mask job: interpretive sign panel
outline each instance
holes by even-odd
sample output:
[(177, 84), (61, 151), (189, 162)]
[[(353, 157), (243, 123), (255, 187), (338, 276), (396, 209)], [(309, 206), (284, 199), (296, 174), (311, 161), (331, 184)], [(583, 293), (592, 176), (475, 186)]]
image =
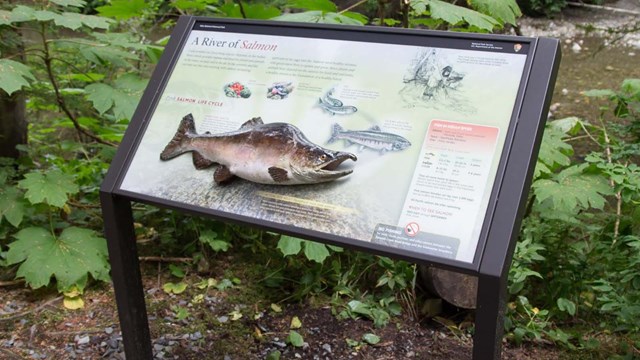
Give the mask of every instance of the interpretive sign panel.
[(481, 248), (484, 226), (492, 210), (490, 201), (497, 188), (500, 168), (522, 99), (533, 47), (530, 39), (485, 39), (407, 34), (374, 34), (335, 30), (320, 37), (321, 28), (284, 31), (273, 26), (208, 21), (197, 21), (182, 40), (171, 67), (144, 123), (144, 130), (119, 189), (175, 204), (194, 206), (222, 217), (231, 215), (262, 221), (262, 225), (290, 232), (312, 231), (316, 237), (329, 236), (334, 242), (359, 240), (363, 246), (397, 249), (412, 257), (450, 259), (456, 262), (473, 263)]
[(288, 23), (181, 17), (138, 107), (101, 188), (101, 201), (120, 321), (127, 357), (141, 359), (153, 357), (136, 246), (131, 201), (138, 201), (200, 215), (252, 225), (310, 239), (415, 261), (477, 276), (478, 284), (473, 359), (500, 359), (507, 275), (524, 209), (560, 57), (558, 40), (502, 36)]

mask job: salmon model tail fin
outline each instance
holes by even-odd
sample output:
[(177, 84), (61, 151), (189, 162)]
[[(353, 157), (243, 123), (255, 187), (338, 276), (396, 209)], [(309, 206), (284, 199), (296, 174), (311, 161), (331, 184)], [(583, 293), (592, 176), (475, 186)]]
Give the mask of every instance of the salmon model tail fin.
[(328, 144), (333, 142), (336, 141), (341, 132), (345, 131), (344, 130), (339, 124), (335, 123), (332, 127), (332, 131), (331, 136), (327, 142)]
[(160, 160), (168, 160), (189, 151), (185, 146), (188, 139), (190, 135), (196, 135), (195, 123), (192, 114), (187, 114), (189, 115), (184, 116), (180, 123), (177, 131), (172, 139), (167, 145), (160, 155)]

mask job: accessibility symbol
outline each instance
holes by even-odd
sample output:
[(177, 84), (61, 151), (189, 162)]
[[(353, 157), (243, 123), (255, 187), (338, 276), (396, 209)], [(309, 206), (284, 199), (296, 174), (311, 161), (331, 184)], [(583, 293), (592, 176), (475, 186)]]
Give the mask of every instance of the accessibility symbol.
[(419, 233), (419, 226), (416, 222), (412, 222), (406, 225), (404, 230), (407, 236), (414, 237)]

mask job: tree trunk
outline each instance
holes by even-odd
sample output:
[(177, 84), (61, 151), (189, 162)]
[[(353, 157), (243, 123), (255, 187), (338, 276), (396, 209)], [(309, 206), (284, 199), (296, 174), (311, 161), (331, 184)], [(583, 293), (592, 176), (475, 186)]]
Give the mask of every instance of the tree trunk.
[[(0, 157), (19, 158), (19, 151), (16, 149), (16, 145), (23, 144), (27, 144), (27, 136), (26, 103), (23, 91), (16, 91), (12, 95), (8, 95), (5, 91), (0, 90)], [(0, 32), (0, 36), (2, 40), (0, 43), (0, 52), (2, 57), (9, 58), (18, 61), (24, 61), (24, 49), (21, 35), (19, 31), (8, 28), (3, 28)], [(10, 4), (14, 2), (9, 1)]]
[(16, 149), (16, 145), (27, 143), (27, 132), (26, 107), (24, 95), (19, 91), (15, 92), (10, 96), (0, 89), (0, 157), (6, 157), (17, 158), (20, 152)]

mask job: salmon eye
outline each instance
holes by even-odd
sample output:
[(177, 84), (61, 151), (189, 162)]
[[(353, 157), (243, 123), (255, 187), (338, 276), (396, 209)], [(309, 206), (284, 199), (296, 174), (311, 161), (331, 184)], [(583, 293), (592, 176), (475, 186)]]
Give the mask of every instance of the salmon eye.
[(324, 154), (320, 156), (320, 160), (322, 161), (325, 161), (327, 158), (327, 156), (328, 155)]

